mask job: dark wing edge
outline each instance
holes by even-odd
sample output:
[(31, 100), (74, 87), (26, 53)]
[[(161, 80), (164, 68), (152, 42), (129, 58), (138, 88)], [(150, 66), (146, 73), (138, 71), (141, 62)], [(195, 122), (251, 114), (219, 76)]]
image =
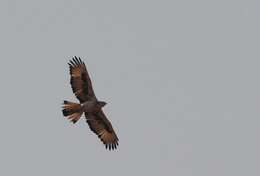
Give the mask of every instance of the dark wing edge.
[(105, 145), (106, 149), (112, 150), (117, 149), (119, 139), (118, 138), (111, 124), (107, 118), (106, 117), (103, 111), (102, 110), (97, 113), (98, 114), (88, 116), (87, 121), (88, 124), (91, 131), (95, 133), (103, 143)]
[(70, 81), (73, 92), (79, 100), (81, 103), (87, 101), (90, 97), (94, 97), (95, 99), (95, 95), (93, 90), (91, 81), (84, 62), (81, 59), (74, 56), (71, 61), (67, 64), (69, 64), (70, 72), (70, 77), (71, 75)]

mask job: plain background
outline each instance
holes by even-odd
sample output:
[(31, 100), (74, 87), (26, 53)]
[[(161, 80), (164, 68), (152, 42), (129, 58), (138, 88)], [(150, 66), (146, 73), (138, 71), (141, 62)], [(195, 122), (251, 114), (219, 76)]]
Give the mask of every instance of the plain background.
[[(129, 1), (96, 1), (76, 0), (70, 1), (0, 0), (0, 43), (1, 51), (0, 78), (1, 82), (0, 165), (0, 175), (6, 176), (13, 175), (60, 175), (67, 176), (99, 175), (130, 176), (134, 175), (223, 176), (260, 176), (259, 164), (260, 160), (259, 124), (260, 108), (260, 48), (260, 11), (260, 0), (196, 0), (154, 1), (135, 0)], [(118, 134), (120, 141), (118, 150), (112, 152), (105, 150), (104, 146), (90, 130), (83, 119), (75, 126), (62, 117), (61, 104), (64, 99), (76, 101), (69, 84), (68, 61), (75, 55), (81, 57), (86, 63), (92, 79), (96, 95), (100, 99), (108, 102), (104, 110)]]

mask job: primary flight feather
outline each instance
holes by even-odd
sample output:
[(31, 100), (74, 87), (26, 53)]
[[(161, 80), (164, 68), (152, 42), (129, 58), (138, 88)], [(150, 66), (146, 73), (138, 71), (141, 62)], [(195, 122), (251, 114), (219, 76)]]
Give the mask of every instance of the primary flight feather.
[(62, 111), (64, 116), (68, 118), (71, 122), (75, 123), (79, 120), (84, 112), (85, 117), (90, 129), (95, 133), (109, 150), (113, 150), (117, 148), (118, 144), (118, 138), (110, 122), (107, 118), (102, 109), (102, 107), (106, 105), (106, 102), (98, 101), (95, 95), (93, 90), (91, 81), (84, 62), (79, 58), (78, 59), (75, 55), (69, 63), (70, 75), (70, 82), (73, 92), (79, 101), (81, 103), (76, 103), (64, 100), (63, 109)]

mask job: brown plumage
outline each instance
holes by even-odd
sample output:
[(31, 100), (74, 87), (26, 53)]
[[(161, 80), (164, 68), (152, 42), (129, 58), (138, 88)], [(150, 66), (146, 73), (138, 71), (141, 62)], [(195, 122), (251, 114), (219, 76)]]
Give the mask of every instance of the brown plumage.
[(109, 150), (113, 150), (117, 148), (118, 144), (118, 138), (110, 122), (105, 115), (102, 108), (106, 103), (102, 101), (98, 101), (95, 95), (93, 90), (91, 81), (85, 65), (83, 61), (75, 56), (69, 63), (70, 73), (71, 76), (70, 81), (73, 92), (79, 100), (81, 104), (67, 101), (64, 101), (63, 110), (63, 115), (68, 118), (71, 122), (76, 123), (80, 118), (83, 113), (85, 114), (86, 121), (91, 129), (100, 139)]

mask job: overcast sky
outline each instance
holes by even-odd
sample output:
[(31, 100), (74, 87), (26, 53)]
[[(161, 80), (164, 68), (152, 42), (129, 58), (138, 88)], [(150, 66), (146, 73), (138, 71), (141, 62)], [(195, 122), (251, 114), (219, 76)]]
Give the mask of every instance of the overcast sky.
[[(69, 176), (103, 175), (124, 176), (143, 175), (156, 176), (160, 175), (179, 176), (259, 176), (260, 150), (259, 134), (260, 114), (260, 19), (260, 1), (252, 0), (221, 0), (211, 1), (203, 0), (147, 1), (141, 0), (121, 1), (117, 0), (99, 1), (76, 0), (70, 1), (0, 0), (0, 43), (1, 51), (0, 78), (1, 82), (0, 165), (0, 175), (7, 176), (17, 175), (36, 176), (56, 175)], [(63, 100), (77, 101), (72, 92), (69, 82), (68, 61), (75, 55), (81, 57), (87, 65), (97, 97), (101, 100), (108, 102), (104, 110), (117, 132), (120, 142), (118, 150), (112, 152), (107, 150), (95, 135), (91, 132), (83, 119), (75, 125), (71, 124), (61, 114), (61, 104)]]

